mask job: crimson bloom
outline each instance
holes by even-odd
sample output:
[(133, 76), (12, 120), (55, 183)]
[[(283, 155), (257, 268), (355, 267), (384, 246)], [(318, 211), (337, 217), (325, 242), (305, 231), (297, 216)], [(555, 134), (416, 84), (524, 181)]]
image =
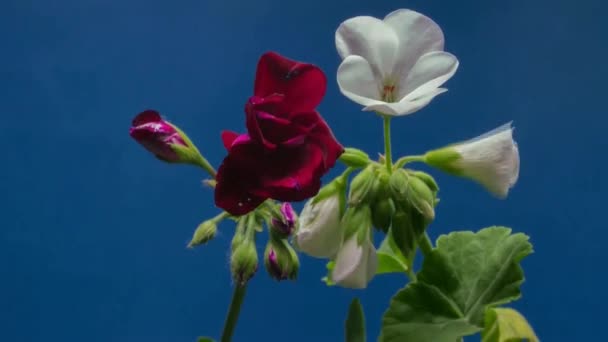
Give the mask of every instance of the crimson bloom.
[(287, 202), (304, 200), (313, 196), (318, 192), (321, 184), (320, 178), (331, 168), (344, 149), (336, 139), (327, 124), (315, 109), (324, 96), (326, 88), (326, 78), (323, 72), (316, 66), (291, 60), (273, 52), (267, 52), (260, 58), (257, 69), (253, 95), (245, 105), (247, 134), (240, 134), (229, 131), (222, 132), (222, 140), (229, 154), (223, 161), (218, 171), (215, 192), (215, 204), (233, 215), (243, 215), (253, 210), (265, 200), (269, 198)]

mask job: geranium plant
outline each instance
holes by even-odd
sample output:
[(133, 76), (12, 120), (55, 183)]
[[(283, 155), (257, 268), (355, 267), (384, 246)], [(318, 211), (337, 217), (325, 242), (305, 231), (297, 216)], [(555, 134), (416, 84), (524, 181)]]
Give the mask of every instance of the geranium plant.
[[(133, 121), (131, 136), (161, 160), (172, 163), (185, 163), (200, 166), (211, 177), (205, 182), (213, 189), (218, 215), (204, 222), (195, 230), (189, 248), (203, 245), (215, 237), (218, 222), (229, 218), (237, 225), (231, 245), (230, 262), (234, 293), (220, 341), (231, 341), (247, 285), (263, 263), (268, 275), (277, 280), (296, 280), (300, 265), (297, 250), (312, 257), (328, 259), (328, 274), (323, 279), (328, 285), (362, 289), (376, 276), (396, 272), (406, 274), (408, 281), (393, 297), (383, 318), (379, 341), (454, 342), (480, 332), (484, 341), (538, 341), (536, 335), (520, 313), (504, 305), (520, 297), (520, 286), (524, 279), (520, 261), (533, 251), (527, 236), (505, 227), (490, 227), (475, 231), (457, 231), (441, 236), (433, 243), (427, 233), (436, 215), (439, 188), (432, 175), (409, 167), (415, 162), (424, 163), (449, 174), (474, 180), (499, 198), (505, 198), (519, 175), (519, 154), (511, 122), (476, 138), (423, 153), (394, 159), (391, 152), (390, 124), (392, 118), (411, 114), (422, 109), (446, 89), (441, 87), (456, 73), (459, 62), (455, 56), (444, 51), (444, 33), (432, 19), (414, 11), (403, 9), (388, 14), (384, 19), (362, 16), (345, 20), (336, 30), (336, 46), (342, 61), (337, 72), (337, 84), (345, 96), (382, 119), (385, 149), (379, 160), (372, 160), (360, 149), (342, 146), (316, 108), (324, 97), (327, 83), (325, 73), (318, 66), (289, 59), (275, 52), (264, 53), (258, 62), (253, 94), (245, 103), (246, 134), (227, 131), (220, 134), (227, 153), (217, 173), (184, 132), (152, 110), (141, 112)], [(360, 302), (355, 298), (348, 310), (345, 340), (351, 342), (366, 340), (364, 313)], [(323, 186), (320, 179), (339, 161), (346, 167), (341, 174)], [(269, 236), (261, 262), (256, 249), (256, 237), (266, 226)], [(289, 203), (307, 200), (299, 217)], [(385, 235), (383, 242), (375, 247), (372, 236), (375, 229)], [(414, 260), (419, 250), (424, 259), (420, 269), (414, 270)]]

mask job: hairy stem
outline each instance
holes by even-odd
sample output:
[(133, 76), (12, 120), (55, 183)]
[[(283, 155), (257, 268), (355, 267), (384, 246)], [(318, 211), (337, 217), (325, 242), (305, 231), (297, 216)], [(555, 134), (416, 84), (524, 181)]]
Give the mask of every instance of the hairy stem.
[(228, 314), (226, 318), (224, 328), (222, 333), (221, 342), (231, 342), (233, 333), (236, 326), (241, 306), (243, 302), (246, 292), (246, 284), (240, 284), (236, 283), (235, 287), (230, 305)]
[(433, 247), (432, 243), (427, 232), (425, 232), (419, 239), (418, 243), (422, 253), (425, 257), (428, 257), (432, 251)]
[(389, 173), (393, 172), (392, 171), (392, 157), (391, 146), (390, 125), (390, 121), (391, 117), (389, 116), (384, 115), (383, 118), (384, 137), (385, 155), (386, 166)]
[(201, 167), (204, 171), (205, 170), (214, 180), (216, 176), (216, 171), (213, 167), (203, 156), (199, 154), (199, 157), (197, 161), (197, 165)]
[(395, 164), (394, 168), (397, 169), (402, 167), (406, 164), (412, 162), (423, 162), (425, 161), (425, 157), (420, 155), (416, 155), (412, 156), (407, 156), (399, 158), (395, 163)]

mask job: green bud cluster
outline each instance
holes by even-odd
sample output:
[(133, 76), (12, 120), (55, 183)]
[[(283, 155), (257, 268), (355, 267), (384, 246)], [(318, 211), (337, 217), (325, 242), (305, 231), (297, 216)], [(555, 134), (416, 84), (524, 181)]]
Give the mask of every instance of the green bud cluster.
[(432, 177), (424, 172), (411, 170), (397, 169), (391, 175), (389, 181), (389, 192), (395, 204), (395, 212), (390, 232), (395, 242), (406, 257), (411, 258), (415, 252), (416, 242), (425, 231), (427, 227), (435, 217), (435, 212), (434, 207), (438, 203), (437, 194), (439, 189), (436, 183)]
[(345, 236), (349, 236), (355, 231), (361, 231), (366, 221), (371, 221), (371, 225), (382, 232), (391, 234), (401, 250), (408, 256), (415, 252), (416, 242), (428, 225), (435, 217), (435, 207), (438, 202), (437, 195), (439, 188), (431, 176), (423, 172), (398, 168), (390, 171), (378, 163), (371, 163), (355, 176), (350, 185), (346, 212), (342, 220), (345, 231)]

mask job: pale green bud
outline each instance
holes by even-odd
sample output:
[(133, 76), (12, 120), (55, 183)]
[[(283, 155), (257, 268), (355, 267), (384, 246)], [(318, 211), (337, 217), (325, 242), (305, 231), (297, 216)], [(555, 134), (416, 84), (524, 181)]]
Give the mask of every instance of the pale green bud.
[(424, 182), (429, 188), (432, 192), (436, 194), (439, 190), (438, 184), (436, 182), (432, 176), (427, 173), (421, 171), (407, 170), (409, 174), (418, 178)]
[(258, 254), (256, 249), (255, 242), (251, 239), (244, 239), (234, 250), (231, 255), (230, 262), (232, 277), (239, 285), (244, 285), (247, 281), (253, 277), (258, 267)]
[(344, 196), (345, 191), (346, 189), (346, 185), (343, 177), (339, 176), (326, 185), (321, 188), (317, 194), (312, 200), (312, 203), (315, 204), (321, 201), (331, 197), (338, 196)]
[(375, 201), (372, 206), (372, 220), (373, 226), (382, 231), (386, 233), (390, 227), (392, 218), (394, 214), (396, 208), (393, 199), (389, 197), (380, 198)]
[(408, 202), (422, 214), (425, 218), (429, 220), (433, 220), (435, 216), (434, 208), (435, 202), (435, 197), (432, 191), (424, 181), (417, 177), (410, 177), (409, 180), (407, 190), (407, 196)]
[(375, 170), (374, 166), (370, 165), (354, 177), (350, 185), (350, 190), (349, 194), (348, 201), (349, 206), (356, 206), (361, 204), (364, 202), (369, 200), (368, 196), (373, 187), (376, 180), (375, 174)]
[(407, 190), (409, 181), (409, 177), (406, 171), (402, 169), (398, 169), (393, 172), (390, 177), (389, 182), (389, 188), (392, 196), (399, 205), (407, 200)]
[(350, 167), (357, 168), (362, 168), (368, 165), (371, 161), (368, 154), (358, 149), (354, 148), (347, 147), (344, 152), (339, 159), (345, 164)]
[(376, 171), (376, 180), (370, 193), (370, 204), (372, 212), (372, 222), (374, 227), (386, 233), (390, 227), (392, 215), (395, 213), (395, 205), (393, 200), (391, 197), (390, 184), (390, 175), (385, 168), (378, 168)]
[(391, 234), (395, 243), (406, 258), (410, 260), (414, 253), (418, 234), (417, 234), (412, 222), (410, 214), (400, 210), (394, 214), (390, 231)]
[(362, 230), (368, 230), (372, 224), (372, 215), (370, 207), (366, 205), (360, 206), (347, 208), (346, 212), (342, 219), (342, 226), (344, 230), (344, 240), (346, 240), (352, 235), (357, 233)]
[(207, 220), (199, 225), (195, 231), (191, 240), (188, 245), (189, 248), (192, 248), (196, 246), (204, 244), (214, 238), (217, 232), (217, 225), (215, 220)]

